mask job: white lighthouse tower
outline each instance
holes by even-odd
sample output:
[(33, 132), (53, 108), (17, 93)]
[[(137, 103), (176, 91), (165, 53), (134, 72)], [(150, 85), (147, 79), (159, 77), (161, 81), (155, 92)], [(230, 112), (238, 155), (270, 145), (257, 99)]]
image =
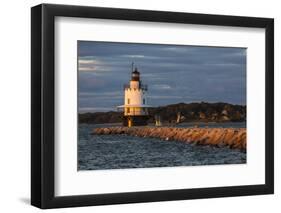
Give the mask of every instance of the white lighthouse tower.
[(142, 82), (140, 79), (140, 73), (137, 68), (132, 67), (131, 79), (129, 83), (124, 85), (124, 105), (120, 106), (118, 106), (118, 108), (122, 108), (124, 110), (123, 121), (123, 125), (129, 127), (134, 126), (138, 126), (147, 125), (147, 122), (149, 118), (148, 109), (150, 107), (147, 103), (147, 85), (142, 84)]

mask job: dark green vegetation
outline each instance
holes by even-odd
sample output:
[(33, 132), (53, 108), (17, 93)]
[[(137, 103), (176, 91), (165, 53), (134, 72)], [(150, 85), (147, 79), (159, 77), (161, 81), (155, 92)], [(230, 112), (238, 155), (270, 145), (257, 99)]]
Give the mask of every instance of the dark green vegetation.
[[(200, 103), (191, 103), (187, 104), (185, 103), (181, 103), (170, 105), (152, 108), (149, 109), (149, 113), (150, 117), (149, 122), (154, 122), (156, 115), (160, 116), (162, 122), (175, 123), (177, 120), (181, 122), (192, 122), (196, 121), (201, 122), (239, 122), (246, 121), (246, 106), (227, 104), (229, 103), (208, 103), (202, 102)], [(105, 112), (87, 113), (79, 114), (79, 123), (93, 123), (97, 124), (108, 123), (121, 123), (123, 112), (110, 111), (109, 112)]]

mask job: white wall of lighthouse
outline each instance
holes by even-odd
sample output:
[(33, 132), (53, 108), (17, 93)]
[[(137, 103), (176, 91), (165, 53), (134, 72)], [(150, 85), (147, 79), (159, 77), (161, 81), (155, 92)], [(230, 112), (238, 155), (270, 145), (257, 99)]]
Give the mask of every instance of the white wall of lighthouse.
[(141, 107), (147, 104), (146, 91), (141, 88), (140, 89), (138, 84), (138, 86), (136, 86), (139, 82), (134, 81), (133, 83), (131, 80), (130, 84), (130, 88), (125, 88), (124, 102), (125, 108), (124, 114), (127, 115), (142, 115), (146, 113), (146, 109)]

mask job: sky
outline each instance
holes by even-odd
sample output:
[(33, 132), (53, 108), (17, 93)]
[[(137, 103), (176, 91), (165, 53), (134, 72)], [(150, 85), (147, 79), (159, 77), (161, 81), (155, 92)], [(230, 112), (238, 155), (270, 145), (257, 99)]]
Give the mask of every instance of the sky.
[(83, 41), (78, 41), (78, 104), (79, 112), (96, 112), (115, 111), (117, 106), (122, 105), (124, 101), (124, 96), (123, 85), (129, 82), (132, 69), (132, 61), (140, 73), (142, 82), (148, 86), (147, 104), (155, 107), (160, 106), (184, 102), (184, 103), (199, 102), (224, 102), (234, 104), (246, 105), (246, 48), (194, 46), (180, 45), (126, 43)]

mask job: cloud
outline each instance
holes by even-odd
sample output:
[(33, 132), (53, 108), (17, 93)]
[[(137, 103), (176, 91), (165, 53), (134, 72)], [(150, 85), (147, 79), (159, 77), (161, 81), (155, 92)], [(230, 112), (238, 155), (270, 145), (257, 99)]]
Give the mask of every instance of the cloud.
[(169, 85), (165, 84), (154, 84), (156, 85), (152, 85), (153, 90), (154, 89), (161, 90), (169, 90), (173, 88)]
[(112, 107), (82, 107), (80, 108), (79, 109), (79, 113), (94, 112), (100, 112), (109, 111), (113, 111), (116, 109)]
[(78, 70), (79, 68), (79, 71), (95, 71), (96, 69), (97, 68), (93, 66), (83, 67), (79, 66)]
[(79, 59), (79, 65), (87, 64), (96, 65), (100, 64), (100, 62), (96, 60), (90, 59)]
[(146, 56), (142, 55), (122, 55), (121, 57), (135, 58), (143, 58)]
[(78, 71), (85, 72), (101, 72), (110, 71), (110, 68), (100, 60), (94, 59), (88, 58), (90, 57), (87, 57), (83, 58), (79, 58), (78, 61)]

